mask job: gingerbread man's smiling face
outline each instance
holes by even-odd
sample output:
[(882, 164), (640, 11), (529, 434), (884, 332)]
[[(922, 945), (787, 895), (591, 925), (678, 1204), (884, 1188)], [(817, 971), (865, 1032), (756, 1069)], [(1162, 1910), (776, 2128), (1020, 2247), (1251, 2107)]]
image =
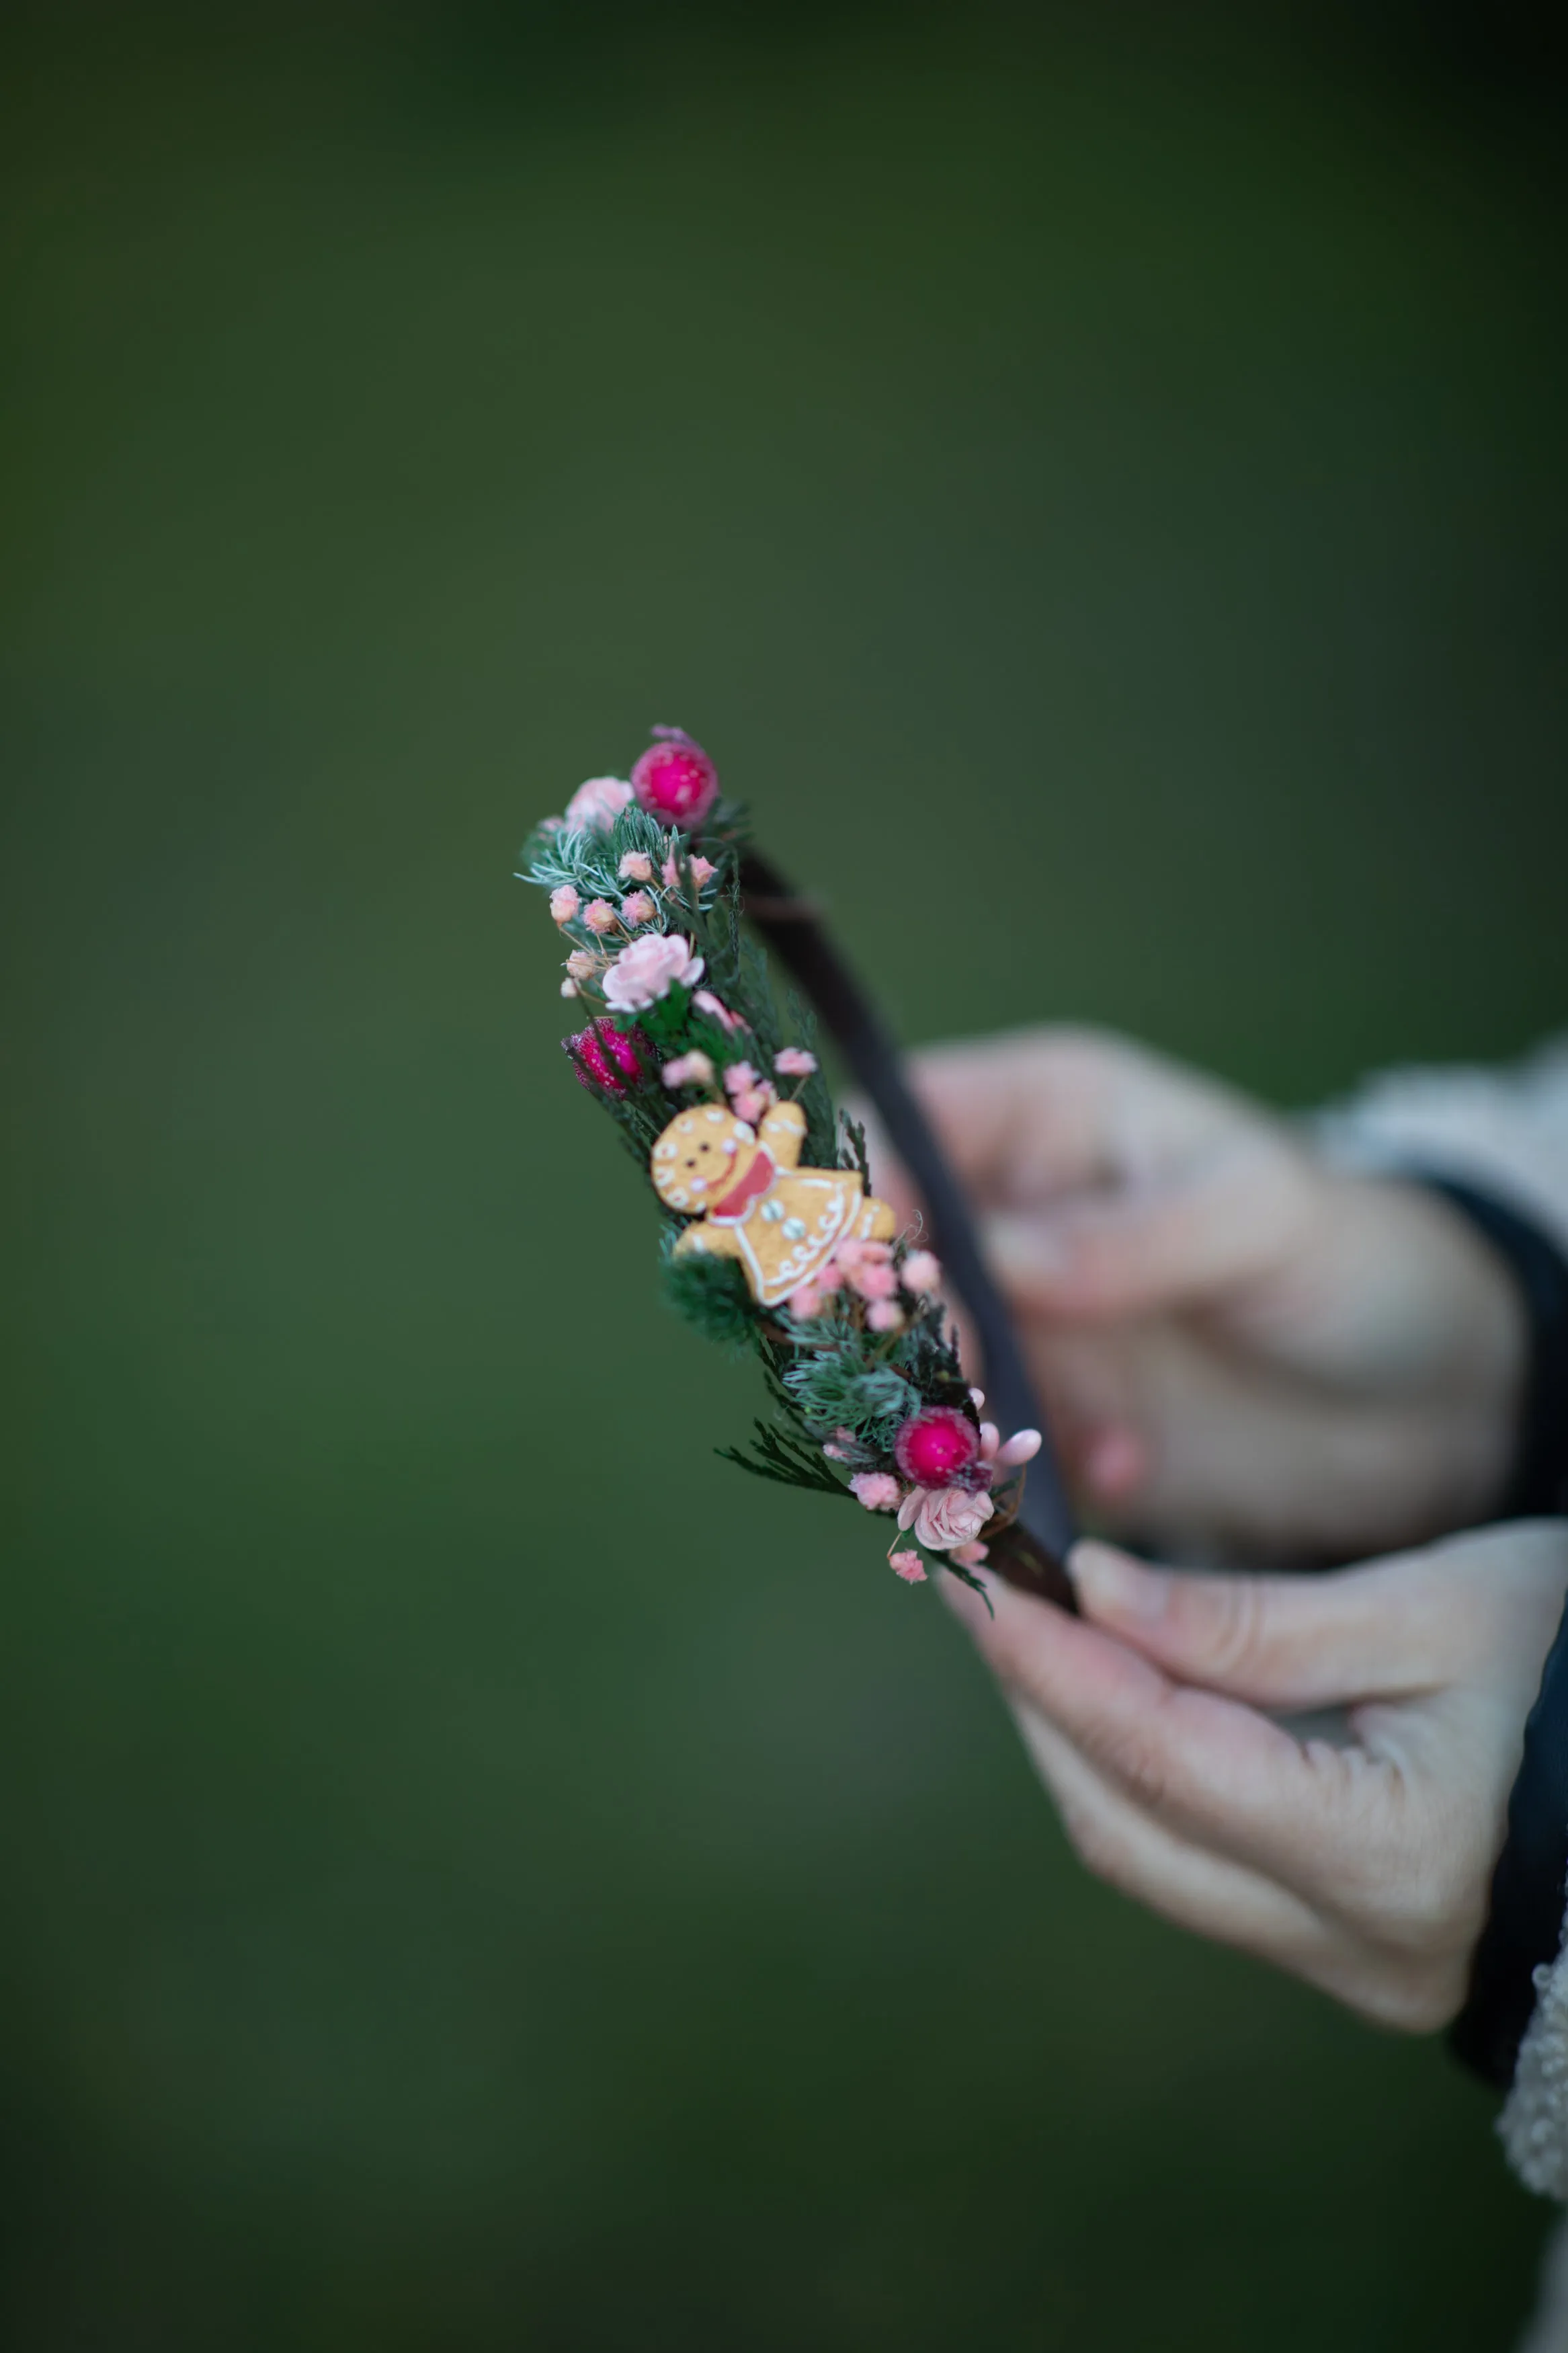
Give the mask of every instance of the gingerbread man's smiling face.
[(688, 1215), (701, 1215), (744, 1176), (757, 1153), (754, 1131), (728, 1110), (716, 1105), (701, 1105), (672, 1118), (656, 1143), (649, 1159), (655, 1190), (667, 1207)]

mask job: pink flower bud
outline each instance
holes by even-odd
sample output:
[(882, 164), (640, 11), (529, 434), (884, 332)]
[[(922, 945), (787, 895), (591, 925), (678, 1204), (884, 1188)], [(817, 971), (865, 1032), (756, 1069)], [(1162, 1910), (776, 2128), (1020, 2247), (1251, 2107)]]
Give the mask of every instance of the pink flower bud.
[(732, 1108), (740, 1119), (754, 1126), (759, 1122), (768, 1108), (772, 1100), (772, 1089), (751, 1089), (732, 1098)]
[(849, 1277), (852, 1287), (867, 1301), (885, 1302), (893, 1299), (897, 1289), (897, 1279), (892, 1267), (883, 1264), (870, 1264), (857, 1268)]
[(929, 1294), (936, 1291), (942, 1280), (942, 1268), (935, 1255), (927, 1250), (918, 1250), (910, 1252), (905, 1261), (901, 1272), (903, 1286), (909, 1293), (917, 1296)]
[(903, 1312), (893, 1301), (879, 1300), (868, 1307), (866, 1319), (869, 1329), (882, 1333), (896, 1331), (901, 1328), (905, 1321)]
[(774, 1058), (773, 1068), (776, 1074), (789, 1077), (808, 1076), (818, 1068), (816, 1057), (805, 1050), (794, 1047), (786, 1047), (779, 1051)]
[(623, 901), (620, 913), (623, 923), (630, 927), (642, 925), (652, 921), (657, 912), (654, 901), (647, 892), (640, 890), (630, 894)]
[(724, 1071), (723, 1083), (727, 1092), (733, 1095), (755, 1089), (758, 1083), (757, 1074), (752, 1065), (747, 1060), (730, 1065)]
[(693, 998), (694, 1006), (715, 1020), (728, 1032), (732, 1032), (744, 1025), (729, 1010), (712, 991), (699, 988)]
[(602, 936), (617, 927), (617, 913), (610, 902), (603, 898), (596, 898), (587, 903), (583, 912), (583, 919), (588, 928), (597, 935)]
[(640, 806), (665, 824), (677, 825), (690, 832), (700, 828), (719, 796), (719, 780), (712, 762), (704, 750), (681, 729), (659, 727), (652, 731), (659, 740), (642, 754), (632, 770), (631, 785)]
[(820, 1314), (824, 1303), (820, 1289), (811, 1284), (798, 1286), (789, 1296), (786, 1303), (791, 1315), (798, 1320), (808, 1320)]
[(573, 978), (563, 978), (560, 986), (560, 996), (567, 999), (575, 998), (579, 993), (577, 984)]
[(901, 1580), (910, 1584), (927, 1581), (927, 1573), (920, 1554), (912, 1549), (901, 1549), (889, 1554), (889, 1562), (894, 1572)]
[(645, 884), (653, 881), (654, 867), (651, 858), (645, 852), (628, 851), (620, 860), (617, 871), (620, 878)]
[(576, 916), (581, 903), (579, 894), (572, 884), (563, 884), (552, 891), (549, 902), (550, 915), (558, 925), (564, 925)]
[(599, 968), (602, 959), (590, 952), (574, 948), (566, 959), (566, 970), (573, 978), (580, 982), (592, 977)]
[(849, 1491), (868, 1511), (887, 1511), (896, 1509), (901, 1492), (898, 1481), (887, 1472), (862, 1472), (849, 1480)]

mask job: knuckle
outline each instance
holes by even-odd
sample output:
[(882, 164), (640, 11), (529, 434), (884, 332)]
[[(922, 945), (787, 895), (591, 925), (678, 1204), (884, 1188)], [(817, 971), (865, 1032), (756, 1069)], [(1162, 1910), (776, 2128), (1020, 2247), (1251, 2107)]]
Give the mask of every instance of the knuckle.
[(1121, 1738), (1108, 1754), (1105, 1762), (1121, 1782), (1133, 1802), (1147, 1813), (1159, 1814), (1166, 1805), (1170, 1793), (1170, 1768), (1157, 1744), (1143, 1735)]
[(1172, 1604), (1185, 1648), (1192, 1657), (1222, 1677), (1237, 1677), (1256, 1662), (1262, 1645), (1263, 1602), (1256, 1581), (1248, 1577), (1187, 1583), (1178, 1579), (1173, 1587)]

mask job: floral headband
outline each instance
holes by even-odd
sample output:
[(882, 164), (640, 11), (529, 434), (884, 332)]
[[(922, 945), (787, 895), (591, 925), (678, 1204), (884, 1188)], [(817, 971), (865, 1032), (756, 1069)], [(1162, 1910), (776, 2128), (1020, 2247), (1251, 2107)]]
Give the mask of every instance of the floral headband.
[[(662, 1206), (664, 1283), (671, 1305), (702, 1333), (758, 1356), (772, 1407), (746, 1450), (719, 1451), (756, 1475), (852, 1500), (897, 1519), (889, 1565), (911, 1585), (938, 1565), (980, 1591), (979, 1566), (1071, 1609), (1071, 1588), (1061, 1564), (1074, 1527), (1009, 1318), (983, 1262), (963, 1198), (900, 1073), (895, 1050), (806, 902), (750, 846), (744, 811), (722, 798), (712, 760), (683, 730), (658, 727), (628, 779), (593, 778), (525, 844), (521, 877), (548, 891), (550, 912), (567, 947), (561, 994), (580, 1008), (585, 1024), (563, 1043), (581, 1082), (612, 1116)], [(763, 954), (742, 920), (763, 934), (831, 1033), (924, 1199), (939, 1256), (873, 1195), (862, 1130), (834, 1108), (813, 1045), (813, 1017), (792, 996), (785, 1042)], [(938, 1292), (945, 1280), (970, 1312), (983, 1348), (993, 1405), (966, 1379)]]

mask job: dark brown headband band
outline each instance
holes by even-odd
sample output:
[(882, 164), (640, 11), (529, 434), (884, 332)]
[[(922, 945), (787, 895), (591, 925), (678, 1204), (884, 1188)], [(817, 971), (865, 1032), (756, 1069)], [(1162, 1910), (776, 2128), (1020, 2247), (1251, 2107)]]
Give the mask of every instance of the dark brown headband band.
[(984, 1359), (988, 1414), (1004, 1429), (1039, 1428), (1046, 1441), (1029, 1468), (1016, 1520), (990, 1538), (989, 1566), (1011, 1584), (1077, 1614), (1072, 1587), (1062, 1562), (1077, 1531), (1044, 1416), (1006, 1307), (984, 1261), (966, 1199), (903, 1076), (897, 1047), (829, 938), (813, 902), (798, 894), (765, 857), (748, 849), (742, 858), (740, 874), (743, 910), (812, 1005), (882, 1123), (888, 1138), (924, 1201), (934, 1247), (978, 1335)]

